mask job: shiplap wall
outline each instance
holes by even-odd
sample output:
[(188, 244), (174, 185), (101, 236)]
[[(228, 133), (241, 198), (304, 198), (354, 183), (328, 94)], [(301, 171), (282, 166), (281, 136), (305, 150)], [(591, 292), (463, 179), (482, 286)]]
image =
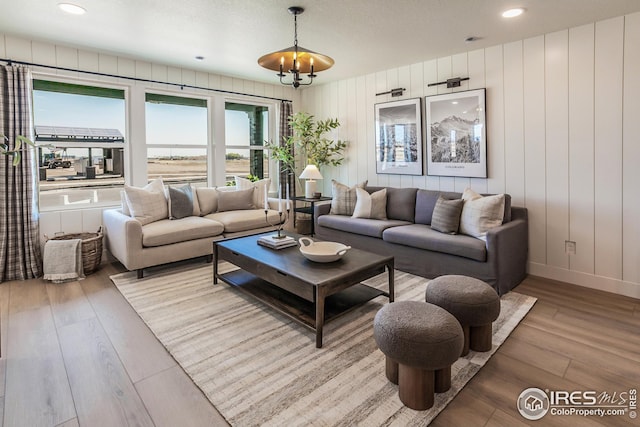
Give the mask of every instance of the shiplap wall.
[[(338, 168), (323, 170), (322, 192), (330, 195), (332, 178), (351, 185), (367, 179), (371, 185), (381, 185), (462, 191), (469, 186), (480, 192), (511, 193), (514, 205), (528, 207), (530, 225), (529, 270), (532, 274), (640, 298), (640, 199), (638, 191), (640, 178), (640, 14), (632, 14), (511, 43), (477, 50), (305, 89), (302, 94), (300, 107), (320, 118), (337, 117), (342, 124), (337, 136), (350, 141), (347, 164)], [(487, 88), (488, 179), (376, 174), (374, 155), (374, 103), (474, 89)], [(426, 87), (430, 83), (458, 76), (471, 78), (453, 91), (444, 86)], [(396, 87), (408, 88), (402, 98), (374, 95)], [(565, 240), (576, 241), (577, 253), (570, 256), (565, 253)]]
[[(120, 57), (7, 35), (0, 33), (0, 58), (102, 73), (237, 92), (253, 95), (290, 99), (297, 103), (300, 94), (289, 87), (258, 82)], [(209, 96), (213, 98), (210, 120), (210, 134), (215, 152), (219, 154), (217, 158), (213, 158), (216, 179), (224, 178), (224, 100), (228, 96), (211, 92), (186, 88), (182, 90), (171, 85), (153, 84), (122, 79), (94, 76), (82, 73), (51, 70), (44, 67), (31, 67), (35, 73), (75, 79), (88, 84), (92, 82), (114, 84), (128, 87), (127, 109), (128, 183), (134, 185), (146, 185), (146, 150), (144, 108), (144, 94), (147, 89), (169, 91), (181, 95)], [(95, 232), (101, 224), (103, 207), (42, 212), (40, 216), (41, 242), (45, 235), (52, 236), (57, 232), (75, 233), (88, 231)], [(216, 146), (215, 141), (223, 142)]]

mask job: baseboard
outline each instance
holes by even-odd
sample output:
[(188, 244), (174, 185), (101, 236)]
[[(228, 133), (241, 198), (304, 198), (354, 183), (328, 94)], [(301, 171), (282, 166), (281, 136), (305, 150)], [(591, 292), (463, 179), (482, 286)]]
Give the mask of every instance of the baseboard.
[(573, 271), (557, 267), (536, 263), (528, 262), (528, 273), (537, 276), (599, 290), (640, 299), (640, 284), (596, 275)]

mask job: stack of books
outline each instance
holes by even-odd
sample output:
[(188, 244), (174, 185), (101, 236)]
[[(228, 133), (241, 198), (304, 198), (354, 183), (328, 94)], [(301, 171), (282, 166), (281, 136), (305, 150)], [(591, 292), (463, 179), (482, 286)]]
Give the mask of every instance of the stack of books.
[(281, 249), (297, 245), (297, 241), (290, 236), (285, 236), (279, 239), (278, 240), (277, 235), (272, 235), (268, 236), (263, 236), (258, 239), (257, 244), (274, 249)]

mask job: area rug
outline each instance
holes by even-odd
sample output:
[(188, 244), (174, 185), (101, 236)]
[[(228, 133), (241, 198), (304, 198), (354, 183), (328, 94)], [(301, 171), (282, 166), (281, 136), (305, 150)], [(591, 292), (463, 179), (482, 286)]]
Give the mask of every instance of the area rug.
[[(378, 350), (373, 337), (373, 317), (388, 299), (380, 297), (325, 325), (323, 348), (315, 349), (315, 333), (223, 283), (212, 285), (212, 264), (206, 264), (165, 271), (152, 271), (139, 281), (133, 271), (109, 277), (120, 291), (185, 371), (232, 426), (346, 426), (427, 425), (483, 366), (535, 303), (535, 298), (511, 292), (501, 298), (501, 315), (493, 325), (493, 347), (490, 352), (482, 353), (471, 352), (452, 366), (452, 387), (448, 392), (436, 395), (434, 408), (426, 411), (414, 411), (403, 406), (398, 397), (397, 386), (387, 381), (384, 372), (384, 355)], [(396, 300), (423, 300), (427, 279), (396, 270)], [(364, 282), (373, 287), (386, 288), (388, 276), (384, 273)], [(219, 271), (224, 272), (237, 267), (222, 263)]]

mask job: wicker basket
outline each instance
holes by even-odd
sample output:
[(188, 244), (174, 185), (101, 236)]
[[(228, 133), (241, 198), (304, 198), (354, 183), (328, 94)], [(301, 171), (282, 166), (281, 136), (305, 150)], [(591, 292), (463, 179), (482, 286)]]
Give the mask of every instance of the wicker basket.
[(94, 272), (100, 264), (102, 256), (103, 237), (102, 228), (101, 226), (96, 233), (85, 232), (81, 233), (57, 234), (49, 240), (61, 240), (82, 239), (82, 249), (81, 247), (83, 267), (85, 275), (89, 274)]

